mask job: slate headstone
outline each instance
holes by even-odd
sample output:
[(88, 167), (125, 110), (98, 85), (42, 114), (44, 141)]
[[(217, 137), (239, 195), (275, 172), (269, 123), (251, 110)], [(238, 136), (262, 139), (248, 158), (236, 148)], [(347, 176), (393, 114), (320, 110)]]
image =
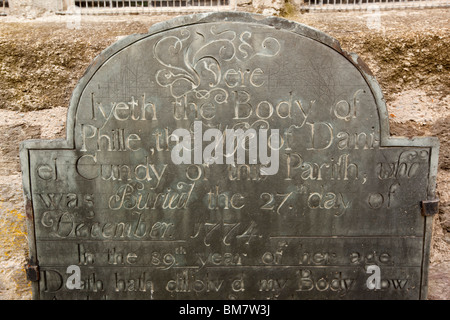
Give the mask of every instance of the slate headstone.
[[(27, 214), (29, 218), (30, 263), (28, 267), (35, 299), (426, 299), (427, 278), (433, 207), (436, 203), (435, 189), (439, 143), (436, 138), (428, 137), (411, 139), (390, 137), (387, 111), (380, 87), (364, 63), (355, 55), (343, 52), (336, 40), (310, 27), (280, 18), (233, 12), (185, 16), (155, 25), (147, 33), (126, 37), (102, 52), (93, 62), (75, 89), (68, 111), (66, 140), (28, 141), (20, 146)], [(229, 146), (232, 129), (245, 134), (248, 143)]]

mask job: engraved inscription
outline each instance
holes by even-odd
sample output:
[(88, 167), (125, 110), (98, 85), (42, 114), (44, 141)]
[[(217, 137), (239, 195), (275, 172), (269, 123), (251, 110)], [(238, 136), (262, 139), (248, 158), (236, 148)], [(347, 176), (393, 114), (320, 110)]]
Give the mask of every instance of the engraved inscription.
[[(26, 194), (32, 202), (34, 246), (29, 248), (40, 269), (39, 281), (32, 284), (36, 297), (43, 299), (416, 299), (424, 298), (423, 285), (426, 281), (429, 219), (422, 216), (420, 202), (432, 197), (437, 155), (435, 140), (389, 138), (385, 106), (378, 85), (331, 38), (305, 26), (238, 13), (224, 17), (213, 13), (152, 27), (148, 33), (127, 38), (102, 53), (83, 78), (75, 91), (69, 111), (67, 140), (48, 143), (26, 142), (22, 150)], [(377, 286), (373, 286), (367, 270), (379, 270)]]

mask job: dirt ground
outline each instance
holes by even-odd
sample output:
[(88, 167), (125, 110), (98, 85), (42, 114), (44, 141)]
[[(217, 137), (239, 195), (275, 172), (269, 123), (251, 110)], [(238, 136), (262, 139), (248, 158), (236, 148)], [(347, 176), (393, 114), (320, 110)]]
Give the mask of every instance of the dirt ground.
[[(67, 107), (72, 92), (77, 82), (95, 56), (107, 47), (122, 37), (134, 33), (144, 33), (152, 24), (174, 17), (165, 15), (151, 16), (134, 15), (130, 16), (86, 16), (80, 17), (50, 16), (33, 20), (24, 20), (11, 17), (0, 17), (0, 299), (31, 299), (31, 289), (25, 277), (24, 267), (27, 256), (27, 233), (22, 194), (22, 185), (19, 161), (19, 142), (28, 139), (47, 139), (64, 138)], [(297, 13), (291, 14), (288, 18), (314, 27), (338, 39), (344, 50), (357, 53), (369, 66), (383, 89), (390, 116), (391, 134), (399, 136), (438, 136), (441, 142), (438, 179), (438, 195), (440, 199), (440, 212), (435, 217), (431, 253), (429, 282), (429, 299), (450, 299), (450, 163), (450, 35), (449, 28), (450, 9), (408, 9), (410, 10)]]

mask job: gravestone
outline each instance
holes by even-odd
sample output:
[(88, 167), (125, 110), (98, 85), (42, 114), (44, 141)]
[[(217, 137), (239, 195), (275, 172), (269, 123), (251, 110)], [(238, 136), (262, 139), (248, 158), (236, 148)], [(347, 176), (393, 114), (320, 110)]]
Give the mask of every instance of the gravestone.
[(21, 146), (21, 159), (29, 229), (30, 262), (27, 268), (35, 299), (426, 299), (427, 280), (432, 214), (436, 212), (435, 186), (438, 152), (438, 139), (429, 137), (411, 139), (390, 137), (387, 112), (380, 87), (364, 63), (356, 56), (342, 51), (337, 41), (315, 29), (279, 18), (232, 12), (185, 16), (155, 25), (146, 34), (132, 35), (121, 40), (104, 51), (94, 60), (74, 91), (68, 112), (66, 140), (26, 141)]

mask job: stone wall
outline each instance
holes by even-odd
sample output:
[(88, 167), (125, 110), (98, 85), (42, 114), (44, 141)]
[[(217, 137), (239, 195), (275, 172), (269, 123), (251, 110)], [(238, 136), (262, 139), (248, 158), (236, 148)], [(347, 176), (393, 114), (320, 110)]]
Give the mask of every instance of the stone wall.
[(285, 5), (285, 0), (253, 0), (252, 3), (253, 7), (260, 12), (265, 15), (279, 15), (282, 11)]
[(52, 14), (56, 12), (60, 8), (61, 4), (65, 0), (9, 0), (9, 10), (8, 15), (20, 17), (25, 18), (36, 18), (48, 14)]

